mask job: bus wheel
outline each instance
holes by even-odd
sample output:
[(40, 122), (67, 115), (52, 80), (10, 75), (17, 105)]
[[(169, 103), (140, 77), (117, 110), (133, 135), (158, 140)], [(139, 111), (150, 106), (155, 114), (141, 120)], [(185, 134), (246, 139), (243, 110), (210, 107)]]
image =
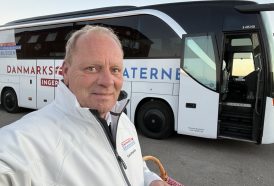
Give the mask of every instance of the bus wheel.
[(12, 89), (6, 89), (3, 94), (2, 99), (2, 104), (5, 110), (10, 113), (15, 113), (19, 111), (17, 96), (14, 90)]
[(168, 105), (163, 102), (159, 100), (153, 100), (143, 104), (138, 110), (137, 117), (137, 125), (139, 130), (146, 136), (150, 138), (159, 139), (163, 139), (171, 135), (174, 130), (174, 123), (173, 114), (171, 109)]

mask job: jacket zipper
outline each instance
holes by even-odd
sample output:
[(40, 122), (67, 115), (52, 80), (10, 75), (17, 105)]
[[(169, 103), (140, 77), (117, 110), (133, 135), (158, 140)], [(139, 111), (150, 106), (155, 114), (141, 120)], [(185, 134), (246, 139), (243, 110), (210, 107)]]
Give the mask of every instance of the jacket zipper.
[(114, 135), (112, 139), (114, 140), (114, 144), (116, 148), (116, 136), (119, 120), (122, 113), (126, 108), (126, 107), (128, 104), (130, 100), (128, 99), (124, 106), (123, 107), (120, 113), (118, 113), (110, 112), (111, 115), (118, 116), (117, 123), (117, 125), (113, 132), (113, 136)]
[(118, 161), (119, 166), (121, 171), (128, 186), (132, 186), (131, 185), (124, 170), (124, 169), (128, 169), (127, 168), (126, 164), (122, 158), (118, 153), (116, 147), (112, 138), (111, 135), (110, 131), (107, 131), (105, 127), (104, 127), (102, 122), (101, 122), (99, 118), (97, 118), (96, 114), (94, 114), (91, 110), (91, 113), (95, 115), (96, 120), (100, 123), (101, 128), (102, 128), (113, 151), (117, 161)]

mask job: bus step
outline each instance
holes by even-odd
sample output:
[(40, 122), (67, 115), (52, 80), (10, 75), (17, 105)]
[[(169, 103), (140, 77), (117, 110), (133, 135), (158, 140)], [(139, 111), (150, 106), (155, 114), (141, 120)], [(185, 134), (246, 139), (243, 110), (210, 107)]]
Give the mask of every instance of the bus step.
[(224, 136), (232, 137), (235, 138), (246, 139), (251, 140), (252, 138), (252, 123), (248, 122), (241, 122), (237, 123), (233, 122), (234, 123), (228, 122), (222, 122), (221, 120), (220, 126), (219, 135)]
[(246, 114), (240, 113), (240, 114), (233, 112), (225, 112), (221, 113), (221, 116), (222, 120), (245, 120), (252, 121), (252, 115), (250, 114)]
[(224, 112), (225, 114), (225, 112), (237, 114), (237, 113), (246, 114), (252, 114), (253, 108), (251, 107), (240, 107), (228, 105), (223, 105), (226, 103), (223, 103), (221, 107), (222, 114)]

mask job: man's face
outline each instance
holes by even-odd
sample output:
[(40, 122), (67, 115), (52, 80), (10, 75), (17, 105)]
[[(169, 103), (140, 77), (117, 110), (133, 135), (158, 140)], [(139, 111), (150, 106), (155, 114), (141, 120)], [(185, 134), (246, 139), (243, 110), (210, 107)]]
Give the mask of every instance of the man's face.
[(123, 54), (117, 43), (108, 35), (101, 33), (88, 33), (88, 34), (81, 35), (76, 43), (75, 49), (72, 55), (72, 59), (71, 64), (65, 63), (63, 64), (64, 80), (65, 83), (73, 93), (82, 107), (85, 107), (98, 110), (101, 117), (105, 117), (106, 113), (110, 111), (116, 102), (123, 84)]

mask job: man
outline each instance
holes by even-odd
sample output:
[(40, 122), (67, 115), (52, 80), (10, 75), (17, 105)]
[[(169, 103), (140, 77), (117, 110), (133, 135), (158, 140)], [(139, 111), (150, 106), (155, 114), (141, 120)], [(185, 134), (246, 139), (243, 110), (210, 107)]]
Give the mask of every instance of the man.
[(66, 54), (62, 69), (64, 79), (58, 86), (56, 98), (52, 103), (38, 111), (31, 113), (14, 123), (0, 130), (0, 186), (69, 186), (112, 185), (117, 186), (130, 185), (135, 186), (148, 185), (153, 186), (168, 185), (148, 169), (143, 161), (136, 131), (134, 126), (122, 111), (126, 107), (125, 103), (118, 103), (117, 100), (123, 84), (123, 53), (121, 45), (117, 37), (111, 30), (97, 26), (87, 26), (71, 35), (66, 47)]

